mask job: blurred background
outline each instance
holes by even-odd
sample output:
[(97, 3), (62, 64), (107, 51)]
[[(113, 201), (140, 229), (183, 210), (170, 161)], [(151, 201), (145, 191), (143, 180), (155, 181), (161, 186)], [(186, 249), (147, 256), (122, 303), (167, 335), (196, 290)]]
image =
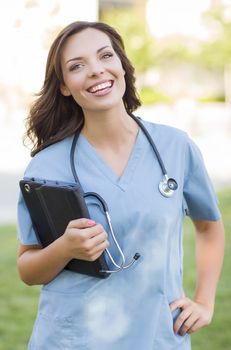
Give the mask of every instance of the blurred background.
[(231, 184), (231, 141), (231, 4), (231, 0), (102, 0), (68, 1), (56, 0), (43, 1), (39, 0), (8, 0), (7, 3), (0, 2), (1, 19), (0, 24), (1, 53), (0, 58), (1, 69), (0, 74), (0, 181), (1, 198), (0, 223), (15, 220), (15, 204), (18, 190), (17, 181), (21, 176), (30, 158), (30, 149), (23, 146), (24, 121), (27, 115), (28, 106), (42, 85), (48, 49), (56, 34), (67, 24), (76, 20), (102, 20), (116, 27), (124, 39), (128, 56), (136, 68), (137, 86), (143, 105), (137, 112), (142, 118), (175, 126), (187, 131), (200, 147), (210, 174), (217, 189)]
[[(8, 281), (0, 287), (0, 314), (0, 349), (26, 349), (26, 338), (32, 323), (22, 326), (23, 317), (19, 311), (23, 306), (33, 320), (36, 310), (30, 311), (30, 301), (34, 305), (38, 287), (29, 292), (21, 284), (15, 287), (10, 283), (3, 267), (12, 264), (12, 272), (16, 277), (15, 266), (15, 236), (16, 208), (18, 192), (18, 181), (23, 175), (24, 170), (30, 159), (30, 149), (23, 146), (24, 122), (31, 102), (43, 83), (47, 53), (55, 36), (65, 26), (75, 20), (103, 21), (115, 27), (121, 34), (125, 43), (127, 54), (135, 66), (137, 79), (137, 88), (143, 104), (135, 114), (154, 122), (172, 125), (184, 130), (194, 139), (201, 149), (206, 165), (222, 204), (222, 210), (226, 219), (227, 231), (230, 232), (231, 190), (231, 0), (64, 0), (10, 0), (0, 3), (0, 37), (1, 43), (0, 68), (0, 232), (3, 238), (1, 243), (6, 255), (0, 255), (0, 271)], [(231, 349), (230, 336), (226, 335), (226, 331), (218, 332), (218, 325), (211, 332), (195, 338), (195, 349)], [(231, 327), (231, 319), (224, 315), (224, 301), (230, 299), (230, 281), (225, 278), (220, 287), (221, 315), (220, 326), (224, 322)], [(11, 303), (4, 307), (4, 299), (11, 288), (17, 288), (22, 299), (11, 296)], [(220, 340), (216, 345), (208, 344), (214, 331)], [(7, 319), (13, 325), (9, 335), (4, 327)], [(193, 244), (189, 238), (188, 245)]]

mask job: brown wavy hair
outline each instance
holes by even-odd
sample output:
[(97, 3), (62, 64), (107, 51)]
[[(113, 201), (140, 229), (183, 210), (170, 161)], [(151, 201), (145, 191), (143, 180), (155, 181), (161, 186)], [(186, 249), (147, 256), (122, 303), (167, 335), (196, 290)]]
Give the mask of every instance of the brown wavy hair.
[(121, 61), (125, 74), (126, 89), (123, 97), (123, 101), (127, 112), (130, 113), (140, 106), (141, 104), (136, 91), (134, 69), (126, 55), (123, 40), (116, 30), (107, 24), (100, 22), (93, 22), (79, 21), (70, 24), (61, 31), (56, 38), (53, 43), (48, 54), (47, 62), (46, 66), (45, 79), (42, 87), (31, 107), (26, 122), (27, 129), (26, 133), (26, 137), (32, 141), (33, 147), (31, 153), (32, 157), (41, 150), (71, 135), (82, 128), (84, 121), (84, 117), (82, 109), (73, 98), (72, 96), (62, 96), (60, 89), (60, 85), (64, 83), (61, 65), (61, 51), (65, 43), (70, 36), (80, 32), (88, 28), (93, 28), (104, 32), (109, 38), (114, 49)]

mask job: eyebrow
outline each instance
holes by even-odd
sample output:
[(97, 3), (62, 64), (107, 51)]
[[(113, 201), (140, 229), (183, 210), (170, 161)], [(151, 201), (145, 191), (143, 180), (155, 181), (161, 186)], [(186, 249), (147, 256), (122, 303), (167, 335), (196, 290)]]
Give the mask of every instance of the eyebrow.
[[(66, 64), (72, 61), (81, 60), (84, 58), (82, 57), (76, 57), (72, 58), (66, 61)], [(98, 49), (96, 53), (98, 54), (99, 53), (103, 50), (108, 47), (110, 48), (112, 46), (107, 45), (105, 46), (104, 46)]]

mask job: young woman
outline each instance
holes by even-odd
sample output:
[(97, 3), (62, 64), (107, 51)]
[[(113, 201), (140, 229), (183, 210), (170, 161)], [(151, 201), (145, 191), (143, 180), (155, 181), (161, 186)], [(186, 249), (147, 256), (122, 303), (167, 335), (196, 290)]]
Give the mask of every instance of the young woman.
[[(224, 238), (223, 228), (216, 198), (199, 150), (186, 133), (171, 127), (138, 120), (146, 127), (160, 154), (160, 162), (141, 127), (131, 114), (140, 104), (135, 88), (134, 70), (125, 53), (122, 39), (116, 31), (106, 24), (95, 22), (75, 22), (64, 28), (55, 40), (50, 49), (43, 88), (30, 111), (27, 134), (34, 142), (33, 157), (25, 172), (26, 178), (74, 183), (69, 157), (74, 134), (80, 132), (74, 154), (75, 167), (84, 192), (94, 191), (103, 197), (108, 204), (113, 228), (126, 259), (128, 265), (136, 251), (142, 256), (129, 269), (122, 268), (105, 279), (101, 279), (63, 269), (72, 258), (95, 261), (108, 247), (116, 263), (120, 266), (120, 255), (111, 236), (107, 221), (97, 200), (93, 197), (86, 202), (92, 219), (83, 218), (70, 221), (63, 235), (45, 248), (40, 247), (33, 228), (30, 217), (21, 196), (19, 202), (18, 221), (20, 245), (18, 261), (18, 268), (22, 280), (29, 285), (43, 284), (38, 313), (28, 349), (69, 350), (77, 349), (86, 350), (145, 350), (190, 349), (190, 334), (211, 322), (214, 306), (216, 288), (223, 260)], [(195, 226), (197, 279), (193, 301), (184, 295), (182, 284), (182, 225), (185, 214), (190, 216)], [(165, 174), (163, 183), (158, 187), (163, 178), (163, 166), (167, 169), (170, 179)], [(109, 269), (117, 270), (108, 258)]]

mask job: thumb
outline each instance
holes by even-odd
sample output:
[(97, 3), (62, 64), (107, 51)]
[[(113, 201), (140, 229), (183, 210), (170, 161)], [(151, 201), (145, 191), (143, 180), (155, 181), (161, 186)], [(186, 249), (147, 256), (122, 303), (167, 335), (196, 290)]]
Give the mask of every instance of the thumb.
[(78, 229), (90, 227), (95, 225), (97, 223), (94, 220), (86, 218), (79, 218), (81, 219), (76, 219), (69, 222), (68, 227), (71, 228), (80, 228)]
[(181, 307), (182, 305), (182, 299), (178, 299), (174, 301), (170, 304), (170, 308), (171, 312), (175, 311), (176, 309)]

